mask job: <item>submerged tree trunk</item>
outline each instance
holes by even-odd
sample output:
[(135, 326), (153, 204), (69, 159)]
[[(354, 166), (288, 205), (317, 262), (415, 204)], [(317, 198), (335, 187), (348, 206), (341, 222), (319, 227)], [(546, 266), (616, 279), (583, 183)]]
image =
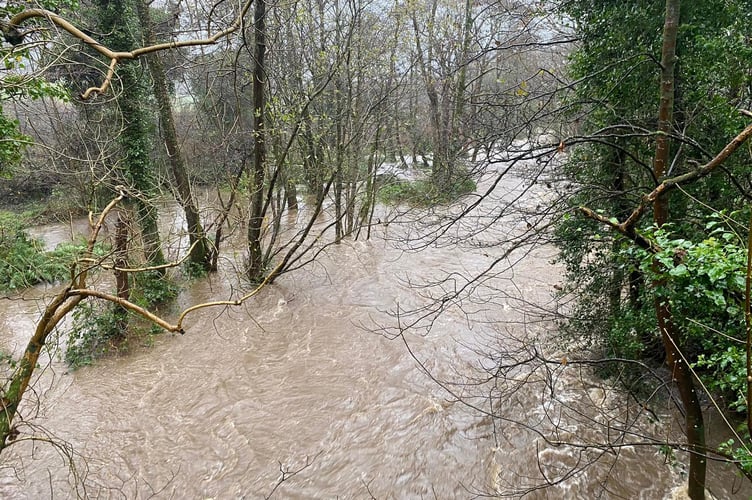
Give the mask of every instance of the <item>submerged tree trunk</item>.
[[(116, 285), (117, 297), (124, 300), (130, 300), (130, 284), (129, 273), (125, 270), (128, 266), (128, 239), (129, 233), (128, 222), (122, 210), (118, 212), (118, 216), (115, 229), (115, 242), (113, 260)], [(113, 306), (115, 309), (115, 314), (118, 322), (117, 329), (123, 338), (126, 330), (128, 321), (126, 309), (120, 306)]]
[(114, 261), (117, 297), (128, 300), (130, 297), (130, 285), (127, 271), (122, 270), (128, 267), (127, 252), (129, 231), (127, 222), (122, 212), (118, 212), (118, 219), (116, 223), (115, 236)]
[[(157, 223), (158, 211), (151, 199), (155, 193), (156, 186), (150, 154), (152, 145), (151, 141), (150, 118), (145, 107), (147, 91), (144, 85), (138, 61), (124, 61), (120, 66), (118, 72), (122, 88), (118, 101), (124, 125), (119, 137), (125, 169), (122, 175), (135, 193), (135, 210), (144, 246), (145, 259), (150, 266), (159, 266), (165, 263)], [(139, 33), (133, 0), (124, 2), (111, 0), (98, 0), (97, 5), (101, 32), (107, 34), (107, 41), (113, 50), (131, 51), (139, 41), (134, 34)], [(158, 274), (163, 274), (165, 270), (158, 270)]]
[[(167, 151), (169, 168), (174, 181), (177, 194), (177, 200), (183, 209), (187, 225), (190, 247), (189, 258), (190, 262), (207, 271), (212, 269), (212, 246), (205, 234), (200, 218), (198, 207), (192, 192), (176, 130), (165, 69), (160, 55), (156, 53), (146, 58), (152, 79), (154, 93), (158, 108), (162, 136)], [(156, 39), (152, 29), (153, 24), (148, 6), (141, 0), (137, 0), (137, 9), (146, 44), (156, 44)]]
[(261, 238), (262, 237), (265, 169), (266, 157), (264, 119), (265, 107), (265, 30), (266, 0), (256, 0), (254, 14), (255, 54), (253, 78), (254, 126), (254, 161), (251, 173), (251, 204), (247, 235), (248, 257), (248, 266), (247, 273), (250, 280), (259, 280), (263, 274), (264, 263)]
[(286, 203), (288, 210), (293, 211), (298, 210), (297, 187), (294, 181), (287, 176), (285, 179), (285, 191)]
[[(685, 413), (685, 430), (690, 452), (690, 460), (688, 484), (688, 495), (692, 500), (705, 499), (706, 456), (705, 437), (703, 415), (694, 382), (693, 375), (681, 350), (683, 344), (680, 331), (674, 323), (671, 310), (667, 299), (658, 297), (655, 304), (659, 327), (666, 354), (666, 360), (678, 389)], [(680, 0), (666, 0), (666, 9), (661, 62), (661, 82), (658, 130), (653, 170), (656, 180), (665, 177), (670, 160), (670, 143), (668, 135), (671, 131), (674, 105), (676, 50), (680, 8)], [(658, 197), (653, 204), (655, 225), (659, 227), (670, 221), (668, 197), (664, 194)], [(662, 282), (656, 282), (653, 286), (660, 286)], [(661, 266), (656, 260), (653, 266)]]

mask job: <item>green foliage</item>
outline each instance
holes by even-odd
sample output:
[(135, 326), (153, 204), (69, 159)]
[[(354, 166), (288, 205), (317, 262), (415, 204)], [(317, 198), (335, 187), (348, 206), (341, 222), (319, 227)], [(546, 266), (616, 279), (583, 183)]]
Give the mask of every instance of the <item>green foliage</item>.
[(17, 365), (17, 361), (14, 358), (11, 353), (0, 351), (0, 364), (10, 369), (14, 369)]
[(698, 356), (695, 366), (702, 373), (707, 374), (702, 378), (706, 384), (712, 391), (725, 397), (728, 408), (740, 413), (746, 413), (746, 397), (745, 393), (746, 381), (746, 354), (743, 348), (735, 345), (730, 345), (724, 350), (716, 350)]
[[(655, 289), (659, 298), (669, 301), (675, 316), (693, 320), (685, 325), (686, 334), (691, 339), (696, 339), (699, 348), (715, 344), (708, 332), (709, 326), (724, 333), (726, 337), (736, 338), (739, 342), (743, 342), (745, 330), (743, 308), (746, 268), (746, 249), (740, 242), (737, 235), (718, 225), (704, 240), (693, 242), (663, 230), (655, 232), (655, 239), (662, 249), (655, 257), (662, 270), (653, 276), (662, 283)], [(648, 254), (642, 260), (643, 271), (650, 272), (652, 260)]]
[[(50, 283), (63, 280), (70, 277), (71, 267), (85, 250), (85, 242), (75, 243), (62, 243), (54, 250), (50, 252), (44, 250), (44, 246), (41, 241), (30, 237), (25, 229), (27, 225), (25, 219), (16, 214), (8, 212), (0, 212), (0, 290), (11, 290), (29, 287), (44, 282)], [(95, 255), (103, 256), (107, 250), (106, 246), (99, 244), (94, 249)]]
[(65, 258), (71, 255), (64, 251), (57, 253), (49, 253), (45, 252), (41, 241), (30, 238), (26, 232), (24, 223), (15, 214), (3, 213), (0, 217), (0, 289), (10, 290), (28, 287), (41, 282), (53, 282), (61, 279), (68, 275), (70, 262)]
[(106, 355), (114, 350), (119, 342), (124, 336), (124, 329), (126, 324), (124, 311), (114, 304), (98, 302), (83, 302), (73, 311), (73, 325), (68, 333), (65, 360), (72, 369), (92, 364), (96, 359)]
[[(51, 83), (36, 74), (27, 67), (29, 51), (22, 46), (14, 47), (7, 45), (0, 45), (0, 65), (5, 71), (0, 79), (0, 176), (10, 176), (12, 168), (20, 162), (24, 152), (25, 146), (31, 142), (30, 138), (20, 132), (18, 120), (8, 116), (4, 112), (2, 105), (4, 101), (14, 98), (38, 99), (44, 97), (49, 97), (65, 100), (69, 100), (69, 94), (62, 85)], [(4, 2), (0, 8), (0, 20), (7, 20), (10, 16), (30, 8), (43, 8), (57, 12), (72, 10), (78, 8), (78, 2), (74, 0), (42, 0), (34, 2)]]
[[(560, 249), (556, 262), (564, 265), (566, 280), (561, 294), (581, 298), (572, 304), (568, 321), (560, 324), (560, 331), (564, 340), (607, 357), (638, 359), (655, 356), (658, 339), (651, 290), (643, 284), (639, 259), (633, 254), (631, 242), (614, 237), (613, 233), (597, 221), (567, 214), (555, 229), (555, 240)], [(630, 287), (634, 289), (632, 298), (628, 292)]]
[(729, 455), (737, 462), (737, 467), (748, 476), (752, 475), (752, 455), (750, 452), (748, 447), (740, 446), (735, 446), (735, 439), (728, 439), (726, 442), (720, 443), (718, 450)]
[(189, 278), (194, 279), (203, 278), (208, 276), (209, 272), (203, 264), (195, 262), (188, 260), (183, 267), (185, 275)]
[(648, 301), (649, 307), (632, 308), (624, 307), (620, 315), (608, 318), (608, 323), (604, 346), (606, 357), (630, 359), (641, 359), (647, 355), (652, 356), (652, 351), (659, 340), (657, 331), (655, 327), (656, 320), (652, 304)]
[[(575, 304), (571, 320), (561, 326), (565, 337), (601, 351), (607, 357), (641, 359), (650, 354), (659, 340), (653, 304), (655, 299), (668, 302), (682, 339), (682, 350), (711, 392), (723, 398), (726, 407), (737, 412), (746, 413), (746, 386), (744, 298), (745, 294), (746, 258), (745, 242), (728, 225), (729, 216), (716, 215), (705, 225), (706, 234), (694, 241), (682, 237), (667, 226), (660, 230), (648, 228), (645, 232), (662, 250), (654, 255), (622, 239), (595, 238), (585, 243), (574, 241), (565, 256), (574, 255), (573, 249), (580, 245), (580, 252), (590, 251), (588, 259), (577, 257), (565, 262), (571, 275), (581, 278), (566, 291), (581, 290), (593, 296), (600, 292), (600, 299)], [(622, 293), (627, 276), (635, 272), (644, 278), (645, 284), (641, 289), (637, 302), (632, 304)], [(585, 232), (584, 227), (592, 222), (572, 219), (558, 227), (559, 238), (578, 238)], [(611, 302), (602, 290), (619, 290), (617, 300)], [(604, 272), (603, 265), (608, 265), (609, 273)]]
[[(581, 121), (579, 135), (603, 136), (571, 152), (563, 173), (580, 187), (571, 203), (603, 210), (605, 214), (623, 219), (639, 201), (640, 195), (653, 189), (655, 182), (650, 172), (655, 145), (650, 133), (656, 128), (658, 107), (663, 4), (659, 2), (615, 2), (604, 0), (575, 0), (561, 5), (582, 43), (571, 55), (570, 76), (579, 83), (566, 103)], [(752, 35), (751, 12), (747, 2), (708, 0), (701, 2), (683, 2), (679, 29), (675, 128), (682, 131), (685, 140), (682, 152), (672, 170), (672, 175), (682, 173), (694, 166), (689, 160), (704, 161), (717, 152), (745, 126), (745, 120), (738, 112), (738, 106), (746, 107), (752, 86), (752, 75), (745, 70), (752, 55), (748, 41)], [(687, 224), (680, 229), (688, 238), (701, 227), (692, 227), (694, 220), (703, 220), (708, 216), (707, 203), (717, 209), (737, 209), (742, 199), (734, 184), (716, 176), (711, 176), (683, 187), (693, 198), (677, 194), (671, 196), (672, 211)], [(747, 168), (744, 155), (736, 155), (725, 162), (726, 169), (744, 176)]]
[(131, 292), (131, 300), (136, 303), (144, 307), (151, 307), (167, 303), (177, 297), (179, 289), (171, 280), (161, 273), (157, 271), (147, 271), (134, 274), (134, 286)]
[[(148, 330), (131, 321), (128, 312), (116, 304), (106, 302), (84, 302), (77, 307), (73, 314), (73, 325), (68, 333), (65, 360), (73, 369), (93, 363), (96, 359), (125, 350), (134, 338), (144, 339), (147, 343), (151, 341), (151, 335), (161, 333), (161, 329), (154, 324)], [(178, 290), (176, 286), (157, 271), (136, 273), (134, 286), (131, 292), (131, 301), (144, 307), (151, 308), (169, 301), (176, 297)]]
[[(20, 75), (9, 75), (2, 79), (0, 86), (0, 101), (12, 98), (24, 98), (36, 100), (45, 97), (51, 97), (66, 102), (70, 101), (70, 94), (66, 87), (60, 83), (53, 83), (39, 77)], [(23, 70), (23, 66), (20, 62), (11, 64), (7, 58), (5, 64), (6, 69), (13, 69), (14, 66)], [(20, 55), (17, 58), (10, 61), (20, 61)]]
[(433, 182), (426, 180), (405, 181), (396, 179), (381, 186), (378, 192), (378, 197), (382, 202), (393, 204), (405, 203), (415, 206), (428, 207), (451, 202), (464, 195), (476, 190), (476, 182), (466, 175), (458, 176), (449, 189), (438, 190)]
[(418, 205), (431, 205), (431, 196), (432, 186), (430, 182), (424, 181), (413, 181), (395, 180), (384, 185), (378, 190), (378, 196), (382, 202), (394, 204), (407, 203)]
[(666, 445), (659, 445), (659, 451), (664, 457), (666, 462), (673, 466), (677, 466), (677, 461), (676, 457), (675, 450), (672, 446)]
[(55, 12), (76, 10), (79, 5), (78, 0), (39, 0), (29, 1), (17, 0), (3, 3), (0, 7), (0, 18), (7, 18), (22, 11), (33, 8), (41, 8)]
[(660, 284), (654, 289), (658, 299), (669, 302), (675, 322), (680, 329), (683, 339), (683, 351), (698, 371), (707, 387), (712, 391), (723, 396), (727, 407), (738, 412), (746, 412), (746, 369), (744, 348), (746, 336), (744, 313), (744, 301), (746, 281), (746, 249), (737, 235), (715, 218), (706, 225), (709, 230), (708, 236), (697, 243), (678, 237), (665, 230), (656, 231), (653, 236), (662, 249), (655, 257), (661, 268), (656, 273), (652, 255), (640, 250), (643, 271)]
[[(152, 95), (147, 84), (148, 80), (144, 74), (145, 70), (140, 61), (125, 61), (119, 65), (118, 74), (120, 85), (118, 103), (124, 126), (118, 136), (122, 159), (120, 172), (125, 184), (142, 194), (134, 202), (145, 243), (148, 265), (159, 265), (164, 263), (164, 257), (160, 247), (157, 225), (157, 208), (145, 200), (155, 195), (157, 182), (151, 158), (153, 149), (154, 121), (149, 105)], [(136, 10), (136, 0), (115, 1), (111, 0), (97, 0), (95, 4), (99, 27), (105, 35), (102, 40), (113, 49), (125, 51), (131, 50), (142, 43), (142, 33)]]
[(30, 137), (20, 133), (18, 129), (18, 120), (12, 119), (6, 116), (3, 112), (2, 106), (0, 108), (0, 178), (9, 176), (11, 172), (11, 168), (19, 163), (22, 157), (25, 146), (30, 142)]
[[(109, 302), (84, 302), (74, 310), (72, 327), (68, 333), (65, 360), (72, 369), (92, 364), (96, 359), (125, 350), (134, 337), (151, 341), (151, 335), (161, 333), (161, 329), (153, 324), (148, 331), (130, 320), (128, 312), (119, 306)], [(131, 291), (131, 301), (148, 308), (163, 304), (176, 297), (178, 291), (177, 287), (160, 273), (156, 271), (149, 271), (135, 274), (134, 286)]]

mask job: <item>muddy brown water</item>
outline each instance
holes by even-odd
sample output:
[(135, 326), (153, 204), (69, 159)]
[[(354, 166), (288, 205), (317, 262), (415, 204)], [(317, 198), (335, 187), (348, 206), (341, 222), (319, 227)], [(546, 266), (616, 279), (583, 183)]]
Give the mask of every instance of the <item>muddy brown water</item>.
[[(388, 242), (399, 229), (380, 225), (371, 241), (351, 241), (329, 248), (314, 265), (284, 277), (240, 308), (204, 309), (189, 317), (185, 335), (160, 335), (152, 345), (68, 374), (56, 351), (43, 366), (23, 413), (37, 436), (52, 436), (67, 443), (74, 452), (73, 466), (54, 447), (43, 442), (18, 442), (1, 458), (0, 495), (5, 498), (262, 498), (474, 498), (479, 494), (498, 494), (541, 483), (541, 469), (555, 479), (557, 467), (575, 464), (578, 454), (563, 447), (547, 447), (536, 435), (510, 422), (549, 426), (552, 405), (536, 386), (519, 392), (499, 411), (506, 419), (497, 423), (459, 402), (423, 373), (402, 341), (374, 333), (375, 325), (394, 325), (396, 319), (386, 312), (421, 304), (420, 293), (404, 281), (484, 268), (497, 250), (471, 252), (451, 244), (408, 253)], [(527, 332), (517, 321), (501, 328), (502, 319), (516, 313), (514, 306), (494, 303), (476, 313), (486, 321), (472, 322), (455, 309), (440, 317), (429, 334), (406, 336), (416, 356), (438, 379), (459, 381), (474, 376), (486, 360), (481, 347)], [(685, 479), (680, 466), (668, 464), (655, 447), (622, 449), (616, 466), (609, 460), (566, 482), (530, 492), (526, 498), (669, 498)], [(496, 289), (532, 301), (550, 301), (552, 286), (560, 280), (549, 248), (537, 248), (496, 283)], [(48, 293), (41, 287), (26, 291), (21, 298), (0, 301), (0, 342), (5, 350), (21, 350)], [(228, 264), (220, 274), (193, 283), (180, 294), (180, 306), (229, 297), (239, 285)], [(608, 394), (564, 369), (558, 383), (568, 401), (607, 399)], [(718, 498), (746, 498), (732, 472), (713, 472), (713, 488)], [(71, 233), (65, 227), (49, 226), (37, 230), (51, 244)], [(591, 432), (586, 425), (561, 417), (561, 435)]]

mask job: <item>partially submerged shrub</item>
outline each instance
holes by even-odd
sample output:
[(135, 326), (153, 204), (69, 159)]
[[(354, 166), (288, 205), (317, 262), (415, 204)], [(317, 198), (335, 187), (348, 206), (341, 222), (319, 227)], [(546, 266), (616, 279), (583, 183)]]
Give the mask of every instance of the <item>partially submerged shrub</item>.
[(449, 189), (439, 189), (429, 180), (394, 180), (383, 185), (379, 191), (379, 197), (383, 202), (392, 204), (405, 203), (417, 206), (431, 206), (451, 202), (463, 195), (473, 192), (476, 188), (476, 184), (469, 175), (458, 176)]
[(43, 282), (54, 282), (60, 280), (69, 275), (71, 259), (75, 259), (75, 254), (83, 248), (69, 245), (52, 252), (46, 252), (41, 241), (30, 237), (25, 230), (25, 223), (18, 215), (10, 213), (1, 213), (0, 218), (0, 290), (11, 290), (28, 287)]
[(118, 306), (108, 302), (93, 302), (87, 301), (80, 304), (73, 312), (73, 323), (67, 337), (67, 344), (65, 352), (65, 360), (72, 369), (92, 364), (94, 360), (103, 356), (113, 351), (125, 337), (124, 329), (127, 324), (127, 314)]

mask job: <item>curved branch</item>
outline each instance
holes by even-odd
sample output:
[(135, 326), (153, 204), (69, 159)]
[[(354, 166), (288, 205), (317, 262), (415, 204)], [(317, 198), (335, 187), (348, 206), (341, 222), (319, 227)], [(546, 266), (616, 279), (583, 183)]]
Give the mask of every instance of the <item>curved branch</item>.
[(223, 38), (239, 30), (243, 25), (244, 18), (254, 0), (246, 0), (237, 17), (230, 26), (216, 33), (205, 38), (159, 43), (128, 51), (115, 52), (82, 31), (66, 19), (55, 13), (44, 9), (28, 9), (13, 16), (8, 22), (1, 25), (4, 38), (11, 44), (16, 45), (22, 43), (26, 33), (18, 29), (25, 21), (35, 18), (42, 18), (55, 25), (86, 44), (94, 50), (110, 60), (109, 68), (104, 81), (101, 86), (88, 88), (81, 96), (85, 100), (94, 93), (101, 93), (107, 90), (113, 77), (117, 64), (122, 60), (136, 59), (140, 56), (164, 50), (186, 47), (213, 45)]
[(143, 308), (123, 298), (104, 292), (88, 289), (73, 289), (68, 292), (68, 296), (87, 297), (99, 298), (117, 304), (122, 307), (141, 316), (168, 331), (174, 332), (185, 333), (178, 325), (173, 325), (167, 322), (158, 316)]
[(284, 260), (277, 265), (255, 289), (236, 300), (216, 301), (203, 303), (192, 306), (184, 310), (180, 315), (176, 324), (176, 329), (170, 331), (178, 331), (183, 334), (182, 323), (188, 314), (202, 308), (218, 306), (237, 306), (241, 305), (246, 301), (254, 296), (258, 293), (277, 276), (280, 269), (285, 263)]
[[(752, 136), (752, 124), (749, 124), (713, 158), (705, 164), (689, 172), (662, 180), (651, 192), (644, 196), (642, 200), (625, 221), (620, 223), (616, 218), (609, 218), (597, 213), (586, 207), (578, 207), (578, 210), (586, 216), (605, 224), (631, 239), (640, 246), (651, 251), (660, 250), (655, 244), (637, 232), (635, 226), (650, 205), (665, 193), (677, 188), (682, 184), (696, 180), (706, 176), (719, 167)], [(740, 113), (748, 117), (752, 117), (752, 112), (741, 109)]]
[(117, 65), (118, 60), (113, 58), (110, 62), (107, 73), (103, 82), (99, 87), (89, 87), (81, 94), (81, 98), (84, 100), (88, 99), (92, 93), (104, 93), (109, 87), (113, 77), (115, 73), (115, 69)]

